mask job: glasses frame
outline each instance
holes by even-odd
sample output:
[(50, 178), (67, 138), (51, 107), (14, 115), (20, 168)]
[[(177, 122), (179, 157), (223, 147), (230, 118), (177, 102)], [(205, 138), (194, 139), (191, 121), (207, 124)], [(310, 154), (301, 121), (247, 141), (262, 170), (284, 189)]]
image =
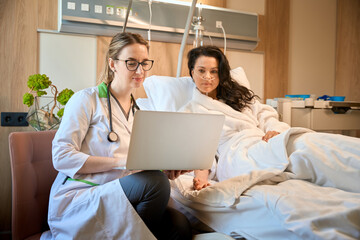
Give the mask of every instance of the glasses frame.
[[(124, 61), (127, 69), (130, 71), (137, 71), (138, 67), (141, 65), (143, 70), (146, 71), (152, 70), (151, 69), (153, 66), (154, 60), (147, 60), (140, 62), (139, 62), (136, 60), (129, 60), (131, 59), (126, 60), (118, 59), (113, 59), (119, 61)], [(127, 63), (130, 61), (137, 62), (137, 65), (135, 69), (134, 70), (130, 70)], [(146, 61), (150, 61), (151, 63), (151, 67), (149, 69), (145, 70), (143, 65)]]

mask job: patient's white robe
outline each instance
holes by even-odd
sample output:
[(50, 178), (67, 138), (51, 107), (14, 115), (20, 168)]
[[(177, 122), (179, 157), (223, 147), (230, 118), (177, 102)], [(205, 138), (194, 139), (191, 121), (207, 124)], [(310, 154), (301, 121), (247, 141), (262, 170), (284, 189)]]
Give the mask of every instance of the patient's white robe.
[[(281, 181), (292, 178), (308, 180), (322, 186), (336, 187), (347, 191), (360, 192), (360, 185), (353, 182), (360, 182), (360, 139), (340, 135), (321, 133), (316, 133), (311, 130), (303, 128), (291, 128), (285, 123), (279, 121), (277, 112), (271, 107), (256, 101), (249, 107), (240, 112), (221, 102), (202, 94), (195, 88), (192, 100), (179, 111), (220, 114), (225, 114), (225, 121), (218, 149), (219, 155), (217, 174), (218, 180), (222, 181), (236, 177), (241, 183), (238, 189), (234, 190), (238, 196), (249, 187), (264, 180)], [(277, 131), (282, 133), (265, 142), (261, 139), (267, 131)]]
[[(113, 130), (119, 135), (119, 141), (111, 143), (106, 139), (109, 132), (108, 108), (106, 94), (106, 87), (103, 83), (96, 87), (88, 88), (74, 94), (66, 106), (65, 112), (60, 126), (53, 141), (53, 163), (55, 168), (59, 173), (52, 187), (50, 195), (48, 217), (48, 222), (51, 230), (42, 235), (42, 239), (146, 239), (156, 239), (132, 206), (125, 194), (118, 179), (130, 173), (124, 170), (112, 170), (107, 172), (92, 174), (78, 174), (77, 172), (83, 165), (89, 156), (118, 157), (124, 159), (124, 167), (128, 148), (133, 119), (131, 110), (127, 121), (113, 98), (111, 97)], [(92, 186), (84, 182), (65, 180), (66, 176), (76, 179), (81, 179), (100, 185)]]

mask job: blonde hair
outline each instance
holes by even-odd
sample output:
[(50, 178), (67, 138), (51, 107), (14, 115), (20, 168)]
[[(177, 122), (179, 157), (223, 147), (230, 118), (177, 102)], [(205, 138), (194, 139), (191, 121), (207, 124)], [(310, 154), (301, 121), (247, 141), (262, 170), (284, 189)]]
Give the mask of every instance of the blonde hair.
[(129, 45), (138, 43), (146, 46), (149, 51), (149, 46), (148, 44), (140, 34), (126, 32), (124, 33), (119, 33), (114, 36), (111, 41), (109, 45), (108, 51), (106, 55), (105, 64), (105, 68), (101, 76), (100, 80), (105, 83), (108, 84), (112, 81), (114, 77), (114, 73), (110, 68), (108, 58), (116, 59), (118, 55), (119, 55), (123, 48)]

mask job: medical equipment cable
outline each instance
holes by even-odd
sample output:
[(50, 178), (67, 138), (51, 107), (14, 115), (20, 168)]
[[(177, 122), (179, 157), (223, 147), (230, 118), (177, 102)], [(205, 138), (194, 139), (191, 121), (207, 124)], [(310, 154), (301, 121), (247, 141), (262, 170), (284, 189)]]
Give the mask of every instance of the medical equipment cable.
[(226, 46), (227, 48), (226, 43), (226, 35), (224, 27), (223, 27), (221, 22), (219, 22), (221, 21), (217, 22), (217, 26), (215, 27), (220, 28), (221, 28), (223, 32), (224, 40), (224, 55), (226, 55)]
[(189, 29), (191, 24), (195, 9), (195, 7), (197, 0), (193, 0), (189, 11), (187, 20), (184, 33), (182, 40), (180, 49), (178, 57), (178, 60), (177, 73), (176, 77), (180, 77), (182, 65), (182, 60), (185, 47), (187, 39), (189, 33)]
[(210, 41), (210, 45), (213, 45), (213, 43), (212, 39), (210, 35), (208, 35)]
[(226, 44), (227, 46), (226, 39), (226, 35), (225, 30), (223, 26), (221, 26), (222, 32), (223, 30), (224, 40), (224, 55), (226, 55), (226, 46), (227, 48)]
[(129, 2), (126, 14), (125, 20), (122, 31), (124, 33), (126, 29), (127, 24), (129, 15), (132, 5), (132, 0), (129, 0)]
[(149, 12), (149, 23), (148, 38), (148, 43), (150, 47), (151, 41), (151, 34), (152, 18), (152, 0), (148, 0)]

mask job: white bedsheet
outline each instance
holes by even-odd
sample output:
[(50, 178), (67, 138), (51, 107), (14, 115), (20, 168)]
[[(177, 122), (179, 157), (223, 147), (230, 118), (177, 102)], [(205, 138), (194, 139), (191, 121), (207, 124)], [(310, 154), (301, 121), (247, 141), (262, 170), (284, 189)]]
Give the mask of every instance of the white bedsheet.
[(289, 180), (273, 185), (256, 185), (245, 191), (240, 198), (238, 203), (228, 207), (214, 207), (192, 201), (186, 198), (179, 189), (180, 185), (183, 191), (192, 191), (192, 176), (185, 175), (172, 182), (172, 197), (181, 204), (187, 207), (188, 211), (200, 220), (215, 230), (230, 235), (232, 231), (238, 233), (249, 239), (360, 239), (360, 193), (351, 193), (337, 189), (328, 187), (321, 187), (303, 180)]

